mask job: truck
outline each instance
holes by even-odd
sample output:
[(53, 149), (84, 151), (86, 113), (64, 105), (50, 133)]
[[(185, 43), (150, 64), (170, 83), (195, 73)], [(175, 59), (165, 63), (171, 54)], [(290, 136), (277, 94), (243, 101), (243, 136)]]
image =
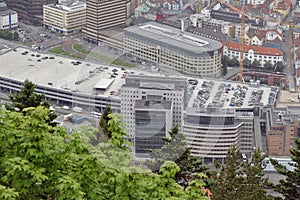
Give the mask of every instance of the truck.
[(80, 107), (75, 107), (74, 106), (73, 111), (78, 113), (82, 113), (82, 110), (84, 110)]

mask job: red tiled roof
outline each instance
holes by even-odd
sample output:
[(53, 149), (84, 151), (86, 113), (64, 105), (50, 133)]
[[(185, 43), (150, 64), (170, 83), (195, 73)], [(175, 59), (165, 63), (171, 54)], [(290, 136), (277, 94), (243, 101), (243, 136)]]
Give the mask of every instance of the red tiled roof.
[(257, 36), (261, 41), (264, 37), (265, 39), (266, 33), (268, 31), (264, 30), (256, 29), (250, 28), (247, 34), (249, 38), (254, 38), (252, 37)]
[(280, 2), (279, 4), (278, 2), (278, 9), (281, 10), (287, 10), (289, 6), (284, 2)]
[(287, 6), (291, 8), (292, 8), (293, 3), (292, 2), (291, 0), (286, 0), (284, 1)]
[(172, 1), (174, 0), (164, 0), (167, 2), (172, 5)]
[[(257, 46), (248, 45), (244, 45), (244, 52), (249, 52), (249, 50), (253, 50), (255, 54), (263, 55), (276, 56), (283, 56), (283, 52), (280, 50), (276, 48), (272, 48)], [(240, 50), (240, 44), (238, 43), (230, 42), (226, 42), (224, 46), (226, 46), (229, 50), (238, 51)]]

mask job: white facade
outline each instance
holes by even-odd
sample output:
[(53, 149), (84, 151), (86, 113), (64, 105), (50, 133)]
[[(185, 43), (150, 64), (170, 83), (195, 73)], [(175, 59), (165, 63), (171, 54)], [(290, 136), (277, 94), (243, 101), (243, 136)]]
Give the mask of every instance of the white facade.
[(18, 27), (18, 17), (17, 12), (10, 10), (5, 10), (7, 11), (0, 12), (0, 30), (11, 29), (9, 28), (14, 28)]
[(193, 156), (197, 156), (203, 159), (205, 164), (213, 164), (217, 159), (220, 163), (224, 163), (229, 149), (235, 144), (240, 149), (241, 153), (251, 154), (254, 145), (253, 138), (254, 137), (253, 130), (253, 112), (236, 113), (235, 110), (226, 110), (208, 111), (198, 110), (194, 108), (188, 108), (185, 112), (184, 119), (183, 132), (186, 136), (187, 143), (191, 149), (191, 153)]
[(43, 22), (46, 27), (54, 31), (56, 31), (62, 33), (66, 35), (72, 33), (78, 32), (82, 29), (86, 22), (86, 4), (82, 2), (74, 2), (74, 3), (70, 5), (59, 4), (53, 5), (55, 4), (44, 5), (43, 8)]
[(184, 109), (185, 101), (185, 88), (187, 83), (185, 79), (181, 79), (167, 78), (163, 79), (160, 77), (134, 76), (130, 76), (126, 78), (126, 83), (122, 86), (121, 91), (121, 114), (126, 125), (127, 130), (130, 137), (133, 137), (135, 133), (135, 102), (138, 100), (144, 100), (159, 99), (162, 101), (172, 101), (172, 126), (177, 125), (181, 126), (182, 120), (182, 114)]
[[(271, 62), (269, 63), (274, 64), (277, 62), (283, 62), (283, 52), (275, 48), (271, 48), (254, 46), (245, 45), (244, 50), (244, 59), (248, 59), (252, 62), (255, 60), (259, 61), (261, 65), (260, 67), (264, 67), (265, 62)], [(223, 50), (223, 55), (227, 55), (230, 59), (235, 58), (239, 59), (240, 55), (240, 49), (239, 44), (230, 42), (229, 42), (224, 45)]]
[(257, 5), (262, 4), (266, 1), (264, 0), (247, 0), (247, 4)]
[(266, 34), (266, 40), (275, 40), (277, 38), (282, 41), (282, 36), (275, 31), (270, 30), (270, 32), (269, 30)]

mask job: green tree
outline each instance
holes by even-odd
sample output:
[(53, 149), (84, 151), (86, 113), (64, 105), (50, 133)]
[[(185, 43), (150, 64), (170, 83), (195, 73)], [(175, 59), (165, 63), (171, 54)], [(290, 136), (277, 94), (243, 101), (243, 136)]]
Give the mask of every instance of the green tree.
[(14, 32), (13, 35), (13, 39), (15, 40), (19, 40), (19, 34), (16, 32)]
[(235, 58), (230, 59), (229, 64), (229, 66), (234, 67), (235, 67), (239, 66), (239, 62), (237, 58), (233, 57)]
[(21, 89), (19, 93), (15, 93), (9, 96), (11, 102), (13, 107), (18, 109), (21, 111), (25, 108), (32, 107), (36, 107), (44, 104), (45, 102), (44, 103), (45, 96), (42, 94), (37, 94), (34, 92), (35, 88), (35, 84), (30, 81), (27, 78), (24, 83), (24, 87), (22, 88)]
[(228, 199), (237, 200), (244, 199), (242, 200), (265, 199), (272, 199), (266, 193), (263, 187), (267, 185), (268, 183), (267, 179), (263, 178), (263, 174), (262, 172), (265, 167), (263, 161), (264, 157), (259, 150), (254, 151), (251, 159), (245, 162), (241, 161), (240, 156), (240, 152), (237, 147), (233, 146), (228, 152), (227, 161), (225, 165), (221, 166), (217, 165), (219, 172), (216, 178), (216, 183), (212, 186), (213, 199), (219, 200)]
[(221, 59), (221, 62), (223, 66), (228, 66), (230, 61), (230, 58), (228, 56), (224, 55), (223, 55)]
[(252, 62), (251, 66), (253, 67), (257, 67), (256, 68), (261, 66), (261, 63), (257, 60), (256, 59)]
[(246, 67), (250, 67), (251, 65), (251, 61), (250, 60), (246, 58), (243, 62), (243, 65)]
[(273, 69), (274, 68), (271, 62), (267, 62), (264, 64), (264, 68), (269, 69)]
[(284, 72), (285, 66), (282, 61), (278, 61), (280, 62), (276, 62), (274, 65), (274, 71), (277, 72)]
[[(22, 88), (21, 89), (19, 93), (14, 93), (11, 95), (9, 95), (10, 101), (11, 101), (11, 105), (7, 105), (6, 108), (10, 110), (17, 110), (26, 114), (25, 108), (41, 106), (43, 106), (49, 109), (50, 105), (48, 101), (45, 101), (45, 95), (43, 94), (37, 94), (34, 92), (35, 88), (35, 84), (27, 79), (24, 82), (24, 87)], [(52, 121), (58, 116), (52, 111), (48, 111), (48, 117), (47, 119), (48, 123), (54, 126), (57, 124)]]
[(157, 173), (162, 164), (167, 161), (173, 161), (180, 167), (180, 171), (178, 171), (174, 177), (177, 183), (181, 184), (182, 186), (187, 187), (191, 181), (196, 179), (197, 174), (207, 172), (208, 168), (202, 165), (202, 160), (198, 157), (191, 156), (190, 150), (187, 146), (184, 134), (180, 133), (177, 125), (169, 131), (170, 138), (163, 138), (164, 142), (165, 142), (164, 146), (159, 149), (153, 149), (149, 150), (150, 157), (154, 159), (147, 162), (148, 167), (154, 172)]
[[(112, 113), (111, 107), (108, 105), (106, 105), (106, 107), (104, 111), (102, 113), (99, 123), (99, 128), (101, 133), (99, 134), (104, 134), (102, 135), (108, 139), (110, 139), (112, 137), (112, 133), (111, 132), (108, 128), (108, 122), (110, 119), (109, 115)], [(99, 137), (98, 138), (99, 140)]]
[(160, 174), (155, 174), (149, 171), (134, 167), (125, 165), (120, 168), (113, 167), (107, 164), (104, 160), (117, 160), (112, 158), (118, 157), (120, 162), (122, 162), (123, 155), (130, 152), (122, 138), (124, 135), (122, 128), (118, 126), (120, 118), (115, 119), (116, 115), (110, 115), (112, 122), (109, 120), (109, 128), (112, 132), (112, 140), (109, 140), (108, 145), (113, 145), (120, 150), (116, 156), (115, 151), (107, 148), (107, 155), (100, 151), (96, 151), (98, 147), (106, 144), (100, 144), (96, 147), (88, 143), (85, 136), (93, 133), (92, 129), (79, 129), (70, 134), (62, 127), (53, 127), (47, 124), (46, 120), (48, 112), (43, 106), (25, 108), (26, 116), (18, 112), (6, 111), (0, 110), (1, 121), (0, 132), (0, 198), (4, 200), (19, 199), (19, 200), (36, 199), (98, 199), (102, 200), (109, 199), (113, 200), (126, 199), (134, 200), (143, 199), (147, 200), (158, 199), (183, 199), (194, 200), (193, 196), (197, 195), (198, 199), (205, 199), (198, 190), (204, 185), (201, 180), (192, 182), (186, 191), (173, 178), (180, 169), (175, 163), (170, 161), (163, 164), (160, 169)]
[(294, 148), (290, 149), (291, 157), (293, 163), (289, 164), (295, 168), (293, 171), (288, 169), (284, 166), (280, 164), (279, 164), (277, 160), (271, 159), (271, 163), (275, 168), (277, 172), (285, 176), (285, 180), (280, 180), (279, 184), (275, 186), (275, 190), (280, 193), (288, 200), (298, 200), (300, 196), (300, 140), (298, 137), (295, 141), (296, 148)]

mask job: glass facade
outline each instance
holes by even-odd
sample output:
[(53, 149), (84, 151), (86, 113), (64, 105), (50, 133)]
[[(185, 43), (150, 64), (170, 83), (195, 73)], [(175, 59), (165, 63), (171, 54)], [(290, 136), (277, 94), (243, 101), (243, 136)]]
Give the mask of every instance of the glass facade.
[(166, 112), (162, 111), (136, 110), (135, 113), (136, 132), (135, 133), (135, 152), (138, 153), (148, 153), (149, 148), (150, 149), (154, 149), (161, 148), (164, 144), (162, 138), (167, 136), (166, 135)]

